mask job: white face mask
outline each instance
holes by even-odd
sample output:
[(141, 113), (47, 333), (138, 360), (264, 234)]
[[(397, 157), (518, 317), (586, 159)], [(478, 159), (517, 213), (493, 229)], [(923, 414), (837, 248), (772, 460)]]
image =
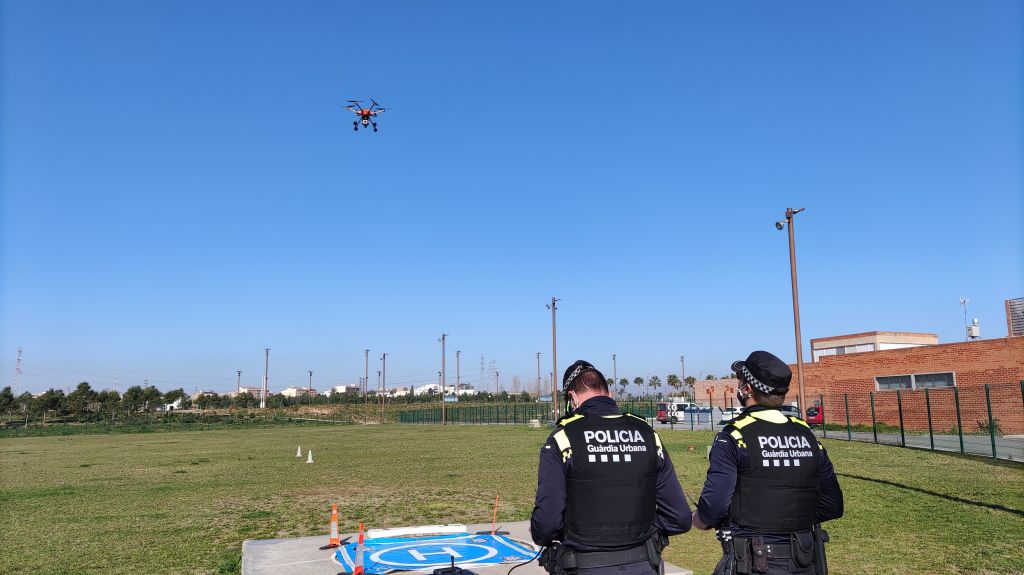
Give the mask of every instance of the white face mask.
[(743, 388), (748, 386), (743, 385), (738, 388), (736, 396), (738, 400), (743, 407), (746, 407), (747, 402), (750, 397), (750, 393), (743, 393)]

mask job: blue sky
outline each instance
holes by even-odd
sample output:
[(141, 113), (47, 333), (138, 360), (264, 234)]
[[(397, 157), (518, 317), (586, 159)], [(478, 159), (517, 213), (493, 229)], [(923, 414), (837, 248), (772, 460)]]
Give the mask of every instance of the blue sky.
[[(773, 228), (789, 206), (806, 208), (795, 225), (805, 352), (810, 338), (872, 330), (936, 332), (944, 342), (963, 339), (962, 295), (988, 338), (1006, 336), (1003, 299), (1024, 296), (1022, 6), (1018, 1), (549, 3), (417, 2), (93, 2), (0, 0), (0, 372), (11, 381), (18, 346), (24, 349), (23, 389), (36, 391), (88, 381), (99, 388), (140, 384), (230, 391), (241, 369), (244, 384), (258, 385), (269, 346), (271, 388), (304, 383), (311, 369), (316, 387), (358, 382), (368, 347), (372, 374), (387, 351), (389, 386), (437, 381), (441, 332), (448, 332), (448, 375), (454, 380), (455, 350), (461, 350), (463, 380), (478, 383), (481, 357), (496, 364), (503, 386), (535, 379), (537, 351), (545, 374), (551, 369), (549, 298), (558, 296), (559, 371), (576, 358), (589, 359), (610, 376), (615, 352), (619, 378), (678, 373), (685, 353), (687, 375), (725, 374), (731, 361), (763, 348), (795, 361), (786, 234)], [(392, 109), (381, 117), (380, 132), (353, 131), (345, 99), (372, 97)]]

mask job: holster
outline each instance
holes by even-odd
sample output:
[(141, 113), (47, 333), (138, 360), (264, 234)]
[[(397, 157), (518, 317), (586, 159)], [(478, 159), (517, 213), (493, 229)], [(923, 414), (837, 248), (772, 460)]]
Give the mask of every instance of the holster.
[(552, 575), (566, 575), (561, 565), (561, 558), (564, 552), (564, 548), (558, 543), (553, 544), (544, 548), (538, 559), (539, 565), (544, 568), (546, 572)]
[(799, 567), (807, 567), (815, 562), (815, 548), (816, 544), (812, 532), (808, 531), (791, 533), (790, 538), (790, 545), (793, 562)]
[(646, 543), (648, 554), (648, 559), (656, 573), (661, 573), (663, 564), (661, 557), (662, 550), (668, 545), (669, 541), (668, 537), (658, 531), (648, 539)]
[(814, 562), (816, 575), (828, 575), (828, 570), (825, 549), (825, 545), (829, 540), (829, 535), (827, 531), (823, 529), (820, 524), (815, 524), (812, 529), (812, 533), (814, 541), (814, 546), (815, 558)]
[(752, 571), (755, 573), (766, 573), (768, 569), (768, 556), (767, 547), (763, 536), (759, 535), (751, 538), (751, 559)]
[(736, 575), (750, 575), (753, 571), (753, 564), (751, 550), (751, 538), (740, 536), (733, 536), (731, 543), (735, 562), (735, 569)]

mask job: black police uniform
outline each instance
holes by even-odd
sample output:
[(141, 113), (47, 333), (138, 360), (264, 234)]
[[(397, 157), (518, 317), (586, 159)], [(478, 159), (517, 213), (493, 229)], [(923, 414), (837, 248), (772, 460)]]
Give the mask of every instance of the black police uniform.
[[(720, 528), (724, 554), (715, 573), (755, 573), (814, 575), (816, 549), (812, 530), (817, 523), (843, 516), (842, 495), (830, 459), (805, 422), (795, 417), (786, 417), (779, 410), (753, 405), (746, 409), (717, 435), (710, 454), (710, 466), (697, 511), (702, 522)], [(755, 570), (759, 546), (766, 559), (763, 570)]]
[(620, 413), (613, 399), (604, 395), (588, 399), (570, 415), (562, 419), (541, 450), (536, 504), (531, 517), (531, 535), (538, 545), (549, 546), (557, 540), (569, 557), (560, 563), (571, 572), (574, 562), (578, 573), (590, 575), (650, 575), (655, 573), (659, 549), (648, 549), (648, 545), (667, 542), (666, 536), (690, 530), (690, 510), (668, 455), (655, 432), (642, 418)]

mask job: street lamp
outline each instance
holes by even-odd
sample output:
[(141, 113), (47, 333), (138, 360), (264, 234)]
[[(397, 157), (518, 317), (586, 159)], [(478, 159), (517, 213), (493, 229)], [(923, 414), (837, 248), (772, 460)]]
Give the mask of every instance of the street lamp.
[(556, 422), (559, 418), (560, 407), (557, 398), (557, 387), (554, 378), (554, 374), (557, 373), (557, 360), (556, 337), (556, 310), (557, 312), (556, 302), (561, 300), (552, 296), (551, 301), (546, 307), (551, 310), (552, 316), (552, 352), (553, 356), (551, 384), (552, 384), (552, 393), (551, 397), (553, 410), (553, 415)]
[[(613, 367), (613, 388), (617, 383), (617, 373), (616, 354), (612, 353)], [(621, 395), (619, 399), (621, 402)]]
[(804, 392), (802, 348), (802, 342), (800, 324), (799, 305), (796, 264), (794, 231), (794, 215), (801, 212), (806, 208), (795, 209), (787, 207), (785, 220), (775, 222), (776, 229), (781, 231), (788, 226), (788, 232), (791, 274), (792, 295), (794, 315), (794, 322), (798, 378), (798, 402), (801, 418), (803, 418), (806, 407)]
[(445, 364), (446, 354), (445, 352), (446, 338), (448, 334), (442, 333), (440, 338), (437, 340), (441, 343), (442, 349), (442, 361), (441, 365), (442, 369), (439, 373), (439, 383), (441, 395), (441, 424), (445, 426), (445, 391), (446, 383)]

